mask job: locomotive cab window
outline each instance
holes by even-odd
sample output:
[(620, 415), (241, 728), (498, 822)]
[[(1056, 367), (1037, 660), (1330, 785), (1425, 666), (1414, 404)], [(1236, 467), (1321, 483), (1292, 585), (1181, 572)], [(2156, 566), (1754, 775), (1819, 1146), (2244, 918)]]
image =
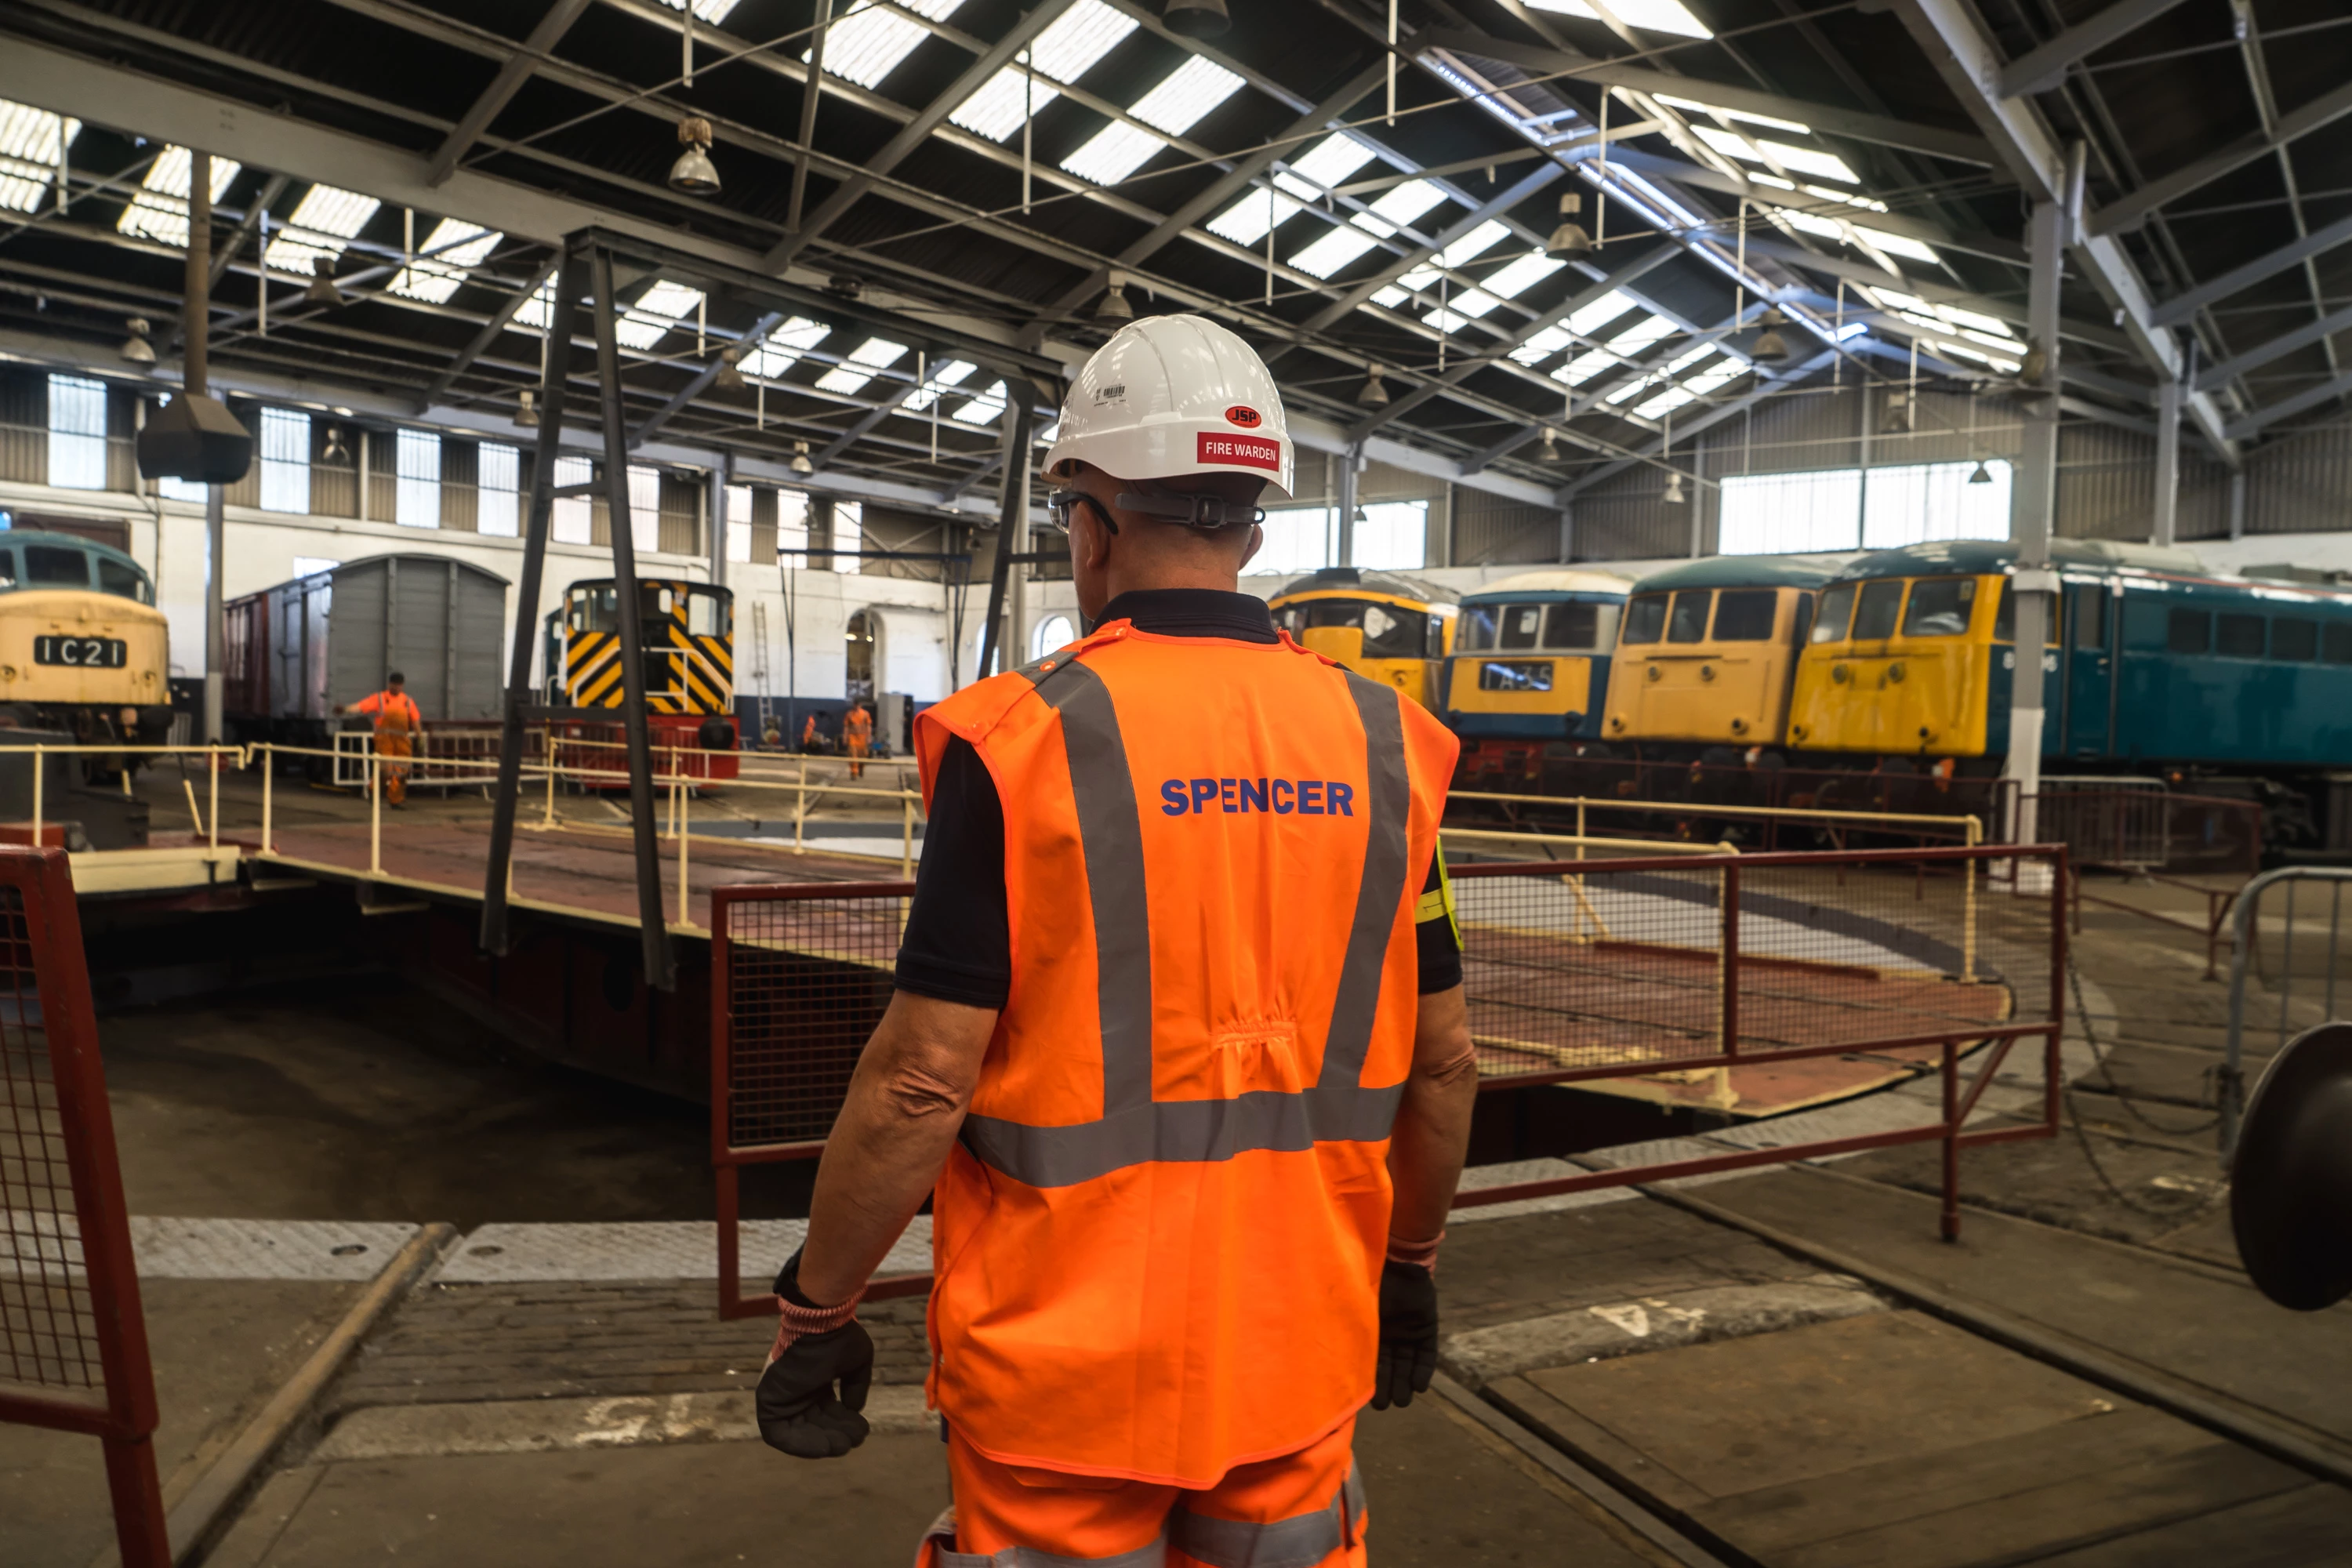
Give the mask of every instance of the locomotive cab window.
[(729, 634), (727, 602), (721, 595), (705, 591), (690, 590), (688, 596), (688, 630), (690, 635), (699, 637), (718, 637)]
[(1513, 605), (1505, 607), (1500, 619), (1500, 647), (1505, 649), (1533, 649), (1539, 645), (1543, 606)]
[(100, 590), (107, 594), (130, 598), (140, 604), (152, 603), (152, 587), (144, 574), (132, 565), (101, 556), (96, 559)]
[(1834, 643), (1845, 640), (1852, 617), (1856, 591), (1853, 584), (1840, 584), (1828, 589), (1821, 597), (1818, 616), (1810, 632), (1810, 642), (1813, 644)]
[[(1995, 643), (2014, 642), (2015, 597), (2012, 580), (2004, 579), (2000, 587), (1992, 635)], [(2052, 595), (2048, 608), (2049, 623), (2045, 629), (2045, 645), (2055, 646), (2060, 642), (2060, 627), (2063, 617), (2056, 595)]]
[(2167, 648), (2170, 653), (2181, 655), (2203, 655), (2209, 651), (2211, 642), (2211, 616), (2208, 612), (2174, 608), (2169, 612), (2167, 629)]
[(2073, 629), (2073, 647), (2082, 649), (2101, 649), (2108, 644), (2106, 625), (2109, 595), (2102, 587), (2076, 591), (2073, 595), (2075, 616)]
[(2275, 659), (2293, 662), (2311, 662), (2318, 656), (2319, 623), (2308, 619), (2282, 617), (2273, 621), (2271, 632), (2271, 655)]
[(2323, 627), (2322, 657), (2326, 663), (2352, 665), (2352, 621), (2336, 620), (2328, 623)]
[(1631, 645), (1652, 644), (1659, 640), (1664, 628), (1669, 596), (1661, 593), (1635, 596), (1629, 602), (1620, 638), (1621, 643)]
[[(1363, 633), (1362, 656), (1367, 658), (1415, 659), (1425, 658), (1424, 631), (1427, 617), (1362, 600), (1326, 599), (1286, 608), (1299, 613), (1307, 628), (1356, 627)], [(1300, 629), (1297, 619), (1285, 623), (1294, 631)]]
[(1705, 641), (1714, 594), (1712, 590), (1683, 590), (1675, 594), (1667, 628), (1667, 641), (1681, 645)]
[[(1456, 634), (1457, 646), (1465, 651), (1476, 651), (1494, 647), (1496, 630), (1496, 611), (1494, 606), (1478, 605), (1465, 607), (1460, 616)], [(1296, 606), (1285, 610), (1285, 625), (1295, 632), (1297, 628)]]
[(618, 631), (617, 587), (607, 584), (573, 591), (571, 599), (570, 626), (573, 631), (608, 633)]
[(1964, 635), (1969, 629), (1977, 584), (1973, 578), (1937, 578), (1920, 580), (1913, 584), (1902, 626), (1904, 637), (1948, 637)]
[(16, 552), (12, 550), (0, 550), (0, 590), (12, 589), (17, 586), (17, 576)]
[(1858, 599), (1852, 636), (1856, 641), (1885, 639), (1895, 633), (1905, 584), (1902, 580), (1878, 580), (1864, 584)]
[(89, 557), (81, 551), (56, 546), (29, 545), (25, 548), (26, 584), (36, 587), (86, 588), (89, 586)]
[(1718, 597), (1714, 620), (1714, 639), (1718, 642), (1769, 640), (1777, 616), (1778, 594), (1769, 590), (1726, 591)]
[(1573, 651), (1590, 650), (1597, 645), (1599, 626), (1599, 606), (1591, 604), (1559, 603), (1549, 607), (1543, 644), (1548, 648)]
[(2258, 615), (2224, 613), (2219, 616), (2216, 650), (2221, 657), (2252, 658), (2263, 657), (2266, 642), (2266, 618)]

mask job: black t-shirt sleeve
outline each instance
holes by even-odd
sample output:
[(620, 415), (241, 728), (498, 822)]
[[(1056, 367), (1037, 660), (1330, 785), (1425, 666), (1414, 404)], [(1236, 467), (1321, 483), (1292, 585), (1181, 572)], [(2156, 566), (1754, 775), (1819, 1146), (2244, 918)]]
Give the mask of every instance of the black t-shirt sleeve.
[[(1011, 972), (1003, 808), (992, 778), (969, 741), (950, 739), (935, 784), (914, 896), (895, 970), (897, 985), (917, 994), (972, 1006), (1001, 1009), (1009, 996)], [(1441, 854), (1433, 856), (1415, 916), (1419, 993), (1429, 994), (1452, 988), (1463, 982), (1461, 947)]]
[(1008, 998), (1011, 975), (1003, 809), (992, 778), (971, 742), (959, 737), (950, 740), (935, 782), (914, 894), (897, 963), (897, 985), (919, 995), (978, 1007), (1002, 1009)]
[(1416, 937), (1419, 963), (1418, 992), (1423, 995), (1444, 991), (1464, 984), (1462, 949), (1454, 907), (1454, 897), (1441, 849), (1433, 853), (1430, 870), (1416, 909)]

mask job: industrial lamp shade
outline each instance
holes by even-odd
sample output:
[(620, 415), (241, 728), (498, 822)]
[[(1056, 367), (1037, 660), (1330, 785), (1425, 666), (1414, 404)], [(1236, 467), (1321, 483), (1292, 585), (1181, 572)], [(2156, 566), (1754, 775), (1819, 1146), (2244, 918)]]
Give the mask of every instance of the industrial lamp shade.
[(740, 347), (731, 347), (721, 352), (713, 377), (713, 386), (722, 390), (737, 390), (744, 385), (745, 378), (739, 366)]
[(1558, 456), (1556, 433), (1552, 427), (1546, 426), (1541, 433), (1542, 458), (1547, 461), (1556, 460)]
[(2252, 1095), (2232, 1158), (2230, 1202), (2232, 1228), (2239, 1256), (2253, 1283), (2273, 1302), (2296, 1310), (2317, 1312), (2352, 1295), (2352, 1024), (2333, 1021), (2305, 1031), (2274, 1057)]
[(1685, 489), (1683, 473), (1678, 469), (1670, 469), (1663, 498), (1664, 503), (1671, 505), (1687, 504), (1687, 496)]
[(1581, 205), (1581, 195), (1578, 192), (1561, 195), (1559, 205), (1560, 220), (1547, 244), (1547, 254), (1553, 258), (1566, 260), (1579, 259), (1591, 254), (1594, 247), (1591, 237), (1577, 220)]
[(806, 440), (799, 440), (794, 443), (794, 454), (789, 464), (790, 470), (796, 474), (806, 475), (814, 473), (814, 466), (809, 456), (810, 445)]
[(131, 318), (126, 322), (130, 334), (119, 350), (120, 357), (128, 363), (152, 366), (158, 356), (147, 338), (151, 325), (144, 318)]
[(519, 393), (519, 407), (513, 422), (518, 427), (535, 428), (539, 426), (540, 420), (535, 402), (535, 393), (528, 388)]
[(333, 279), (335, 260), (331, 255), (315, 256), (312, 262), (313, 280), (305, 289), (305, 303), (331, 308), (346, 303), (346, 298), (337, 287)]
[(709, 121), (699, 117), (688, 117), (680, 121), (677, 137), (685, 149), (674, 163), (667, 180), (671, 188), (694, 196), (716, 195), (721, 186), (719, 173), (708, 154), (714, 135)]
[(1094, 312), (1096, 319), (1100, 321), (1125, 321), (1134, 319), (1135, 311), (1125, 292), (1128, 280), (1125, 274), (1114, 271), (1108, 276), (1108, 289)]
[(1750, 357), (1760, 362), (1781, 363), (1790, 358), (1790, 347), (1778, 329), (1786, 323), (1786, 319), (1776, 306), (1769, 309), (1761, 320), (1763, 329), (1750, 348)]
[(1979, 458), (1967, 482), (1972, 485), (1990, 484), (1992, 480), (1987, 463)]
[(1181, 37), (1204, 39), (1220, 37), (1230, 29), (1231, 21), (1224, 0), (1168, 0), (1163, 16), (1164, 23), (1170, 31)]
[(1382, 367), (1374, 365), (1370, 368), (1369, 378), (1353, 401), (1360, 406), (1372, 408), (1383, 407), (1391, 402), (1391, 397), (1382, 382)]
[(139, 471), (144, 479), (171, 478), (214, 484), (230, 484), (243, 478), (251, 464), (254, 436), (219, 399), (183, 391), (148, 419), (137, 437), (136, 451)]

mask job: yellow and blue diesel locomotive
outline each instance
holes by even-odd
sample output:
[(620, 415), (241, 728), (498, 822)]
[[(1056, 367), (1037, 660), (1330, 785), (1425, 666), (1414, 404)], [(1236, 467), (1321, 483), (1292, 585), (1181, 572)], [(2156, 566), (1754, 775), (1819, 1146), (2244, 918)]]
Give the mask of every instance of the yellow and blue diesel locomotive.
[[(127, 553), (68, 533), (27, 530), (0, 531), (0, 718), (21, 727), (69, 733), (79, 745), (165, 744), (171, 730), (167, 619), (156, 606), (152, 579)], [(93, 780), (140, 764), (137, 755), (84, 758), (83, 773)]]
[(1635, 584), (1623, 619), (1600, 732), (1605, 740), (1643, 757), (1679, 760), (1714, 749), (1784, 746), (1794, 669), (1812, 624), (1815, 599), (1831, 572), (1804, 558), (1760, 555), (1699, 559), (1651, 574)]
[(1601, 701), (1609, 688), (1612, 654), (1619, 640), (1620, 618), (1631, 584), (1626, 578), (1603, 573), (1563, 568), (1519, 574), (1484, 586), (1462, 597), (1454, 652), (1445, 664), (1442, 715), (1464, 742), (1464, 767), (1472, 774), (1491, 772), (1534, 746), (1598, 737)]
[[(2348, 802), (2329, 802), (2330, 775), (2352, 766), (2352, 593), (2295, 583), (2227, 577), (2206, 572), (2190, 552), (2099, 541), (2053, 541), (2061, 607), (2042, 656), (2045, 758), (2076, 773), (2168, 771), (2189, 778), (2223, 773), (2267, 779), (2303, 798), (2314, 817), (2339, 815)], [(2006, 751), (2017, 664), (2011, 594), (2015, 548), (2007, 542), (1957, 541), (1916, 545), (1863, 556), (1827, 584), (1799, 666), (1789, 731), (1792, 747), (1832, 756), (1950, 760), (1962, 774), (1996, 773)]]
[[(687, 581), (640, 579), (637, 584), (645, 685), (653, 744), (657, 750), (692, 748), (718, 754), (695, 764), (698, 776), (735, 777), (740, 742), (732, 671), (733, 595), (727, 588)], [(620, 643), (619, 589), (615, 579), (599, 579), (571, 584), (560, 608), (546, 616), (546, 668), (551, 706), (620, 710), (625, 700)]]
[(1288, 583), (1267, 602), (1276, 625), (1302, 645), (1370, 679), (1394, 688), (1427, 708), (1437, 709), (1436, 677), (1453, 643), (1457, 595), (1451, 590), (1403, 574), (1349, 567), (1329, 567)]

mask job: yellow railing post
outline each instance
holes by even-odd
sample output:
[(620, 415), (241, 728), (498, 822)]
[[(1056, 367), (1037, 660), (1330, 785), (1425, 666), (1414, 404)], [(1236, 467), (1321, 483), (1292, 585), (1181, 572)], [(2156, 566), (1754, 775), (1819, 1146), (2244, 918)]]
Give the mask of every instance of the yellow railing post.
[[(1971, 857), (1964, 866), (1964, 903), (1963, 983), (1973, 983), (1978, 931), (1976, 879), (1977, 860)], [(1967, 847), (1973, 851), (1981, 842), (1982, 826), (1979, 818), (1972, 815), (1965, 819), (1965, 839)]]
[(219, 776), (221, 757), (218, 750), (211, 750), (206, 752), (208, 771), (207, 825), (205, 829), (209, 849), (216, 850), (218, 847), (219, 809), (218, 801)]
[(32, 842), (37, 847), (43, 843), (44, 796), (44, 749), (37, 744), (34, 748)]
[(690, 792), (682, 777), (678, 783), (677, 834), (678, 854), (677, 923), (683, 926), (690, 925), (690, 887), (688, 874), (690, 838), (688, 817), (690, 810)]
[(803, 826), (806, 811), (807, 760), (803, 757), (800, 760), (793, 823), (794, 826), (793, 849), (796, 854), (804, 853)]
[(382, 808), (382, 774), (380, 755), (371, 751), (367, 757), (369, 767), (369, 791), (371, 802), (371, 851), (370, 870), (372, 875), (380, 875), (382, 871), (381, 847)]
[(262, 795), (261, 851), (266, 856), (273, 853), (273, 810), (274, 753), (266, 743), (255, 748), (262, 762)]

